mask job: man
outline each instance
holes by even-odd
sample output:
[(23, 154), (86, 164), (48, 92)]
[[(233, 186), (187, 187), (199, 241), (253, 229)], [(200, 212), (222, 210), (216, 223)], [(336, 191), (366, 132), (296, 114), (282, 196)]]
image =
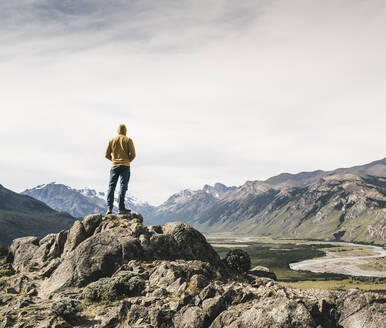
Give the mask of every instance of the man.
[(112, 161), (112, 167), (110, 171), (110, 178), (107, 199), (107, 203), (108, 209), (106, 215), (112, 214), (115, 188), (119, 177), (120, 177), (119, 207), (118, 214), (129, 214), (130, 210), (125, 208), (124, 202), (130, 176), (130, 164), (136, 156), (134, 145), (132, 139), (127, 137), (126, 134), (127, 130), (125, 125), (121, 124), (118, 128), (118, 136), (110, 140), (107, 147), (105, 157), (111, 161)]

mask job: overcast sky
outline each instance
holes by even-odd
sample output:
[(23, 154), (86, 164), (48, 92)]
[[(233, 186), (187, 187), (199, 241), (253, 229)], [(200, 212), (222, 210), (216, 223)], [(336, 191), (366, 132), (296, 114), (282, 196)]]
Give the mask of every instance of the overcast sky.
[(15, 191), (54, 181), (78, 188), (87, 186), (102, 191), (106, 191), (110, 164), (103, 156), (109, 138), (115, 137), (118, 124), (125, 123), (137, 149), (137, 159), (133, 162), (129, 193), (157, 205), (173, 193), (186, 188), (198, 189), (207, 183), (223, 182), (228, 185), (241, 185), (247, 180), (261, 180), (285, 171), (293, 173), (321, 169), (326, 170), (366, 163), (386, 157), (386, 2), (382, 0), (264, 0), (260, 1), (208, 0), (131, 0), (20, 0), (16, 1), (0, 0), (0, 89), (1, 127), (0, 184)]

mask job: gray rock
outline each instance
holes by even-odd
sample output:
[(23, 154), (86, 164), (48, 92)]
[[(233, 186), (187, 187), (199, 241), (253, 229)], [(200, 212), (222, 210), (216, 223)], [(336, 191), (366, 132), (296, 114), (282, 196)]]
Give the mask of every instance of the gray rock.
[(207, 278), (204, 275), (200, 274), (194, 274), (190, 279), (189, 284), (189, 288), (191, 291), (195, 291), (199, 292), (209, 284), (209, 282)]
[(51, 236), (50, 238), (46, 239), (43, 243), (39, 241), (39, 246), (37, 250), (35, 252), (31, 260), (31, 264), (39, 268), (42, 268), (47, 260), (50, 249), (55, 240), (55, 236)]
[(202, 302), (202, 309), (205, 316), (205, 323), (209, 326), (212, 321), (226, 308), (226, 304), (224, 300), (221, 296), (217, 296), (217, 297), (207, 299)]
[(186, 283), (184, 282), (183, 282), (182, 278), (178, 278), (178, 279), (168, 286), (166, 289), (169, 293), (174, 294), (178, 293), (178, 291), (184, 289), (181, 287), (186, 287)]
[(150, 322), (153, 327), (162, 328), (168, 328), (173, 326), (173, 318), (174, 312), (169, 310), (162, 310), (155, 308), (153, 308), (149, 310), (149, 312)]
[(158, 288), (152, 292), (152, 296), (157, 298), (161, 298), (167, 296), (168, 294), (167, 290), (164, 288)]
[(142, 253), (143, 253), (138, 240), (128, 235), (127, 230), (117, 227), (110, 230), (99, 233), (90, 237), (84, 241), (73, 251), (67, 255), (48, 280), (44, 282), (44, 288), (47, 293), (50, 293), (61, 288), (68, 286), (84, 286), (93, 281), (95, 281), (102, 277), (111, 276), (117, 269), (122, 264), (132, 259), (139, 259), (143, 258)]
[(137, 212), (131, 212), (130, 219), (132, 220), (136, 219), (141, 223), (143, 223), (143, 218), (141, 214)]
[(138, 324), (138, 327), (141, 323), (142, 325), (146, 324), (150, 324), (149, 309), (144, 306), (133, 304), (128, 311), (127, 316), (127, 323), (130, 324), (126, 327), (136, 327)]
[(274, 272), (273, 272), (268, 268), (261, 266), (255, 266), (255, 267), (248, 271), (248, 274), (255, 277), (252, 277), (252, 280), (256, 279), (254, 278), (257, 277), (264, 277), (272, 279), (276, 281), (277, 281), (277, 278)]
[(46, 278), (50, 277), (53, 272), (60, 264), (61, 263), (61, 259), (60, 258), (56, 258), (48, 262), (48, 263), (41, 271), (41, 277)]
[(108, 306), (107, 308), (103, 309), (99, 315), (95, 318), (100, 320), (100, 325), (98, 325), (98, 327), (109, 328), (115, 328), (122, 327), (122, 322), (123, 322), (127, 312), (127, 309), (130, 304), (126, 301), (122, 301), (117, 305)]
[(167, 264), (163, 264), (159, 266), (158, 266), (154, 272), (150, 275), (149, 281), (151, 286), (158, 287), (166, 287), (173, 283), (179, 276), (179, 275), (181, 275), (171, 268)]
[(203, 312), (201, 308), (197, 306), (187, 306), (183, 308), (174, 316), (173, 323), (174, 323), (174, 327), (185, 328), (201, 328), (205, 327), (205, 317)]
[(28, 282), (29, 278), (25, 275), (24, 274), (20, 274), (18, 275), (14, 275), (8, 278), (6, 282), (7, 287), (10, 287), (7, 289), (15, 290), (15, 293), (19, 294), (28, 286)]
[(377, 328), (384, 327), (386, 310), (386, 298), (382, 295), (362, 292), (357, 290), (351, 290), (346, 294), (344, 298), (341, 298), (338, 304), (341, 310), (341, 316), (338, 314), (335, 315), (339, 318), (339, 323), (344, 327), (356, 327)]
[(43, 238), (39, 241), (39, 246), (40, 246), (47, 243), (51, 245), (52, 245), (55, 240), (56, 236), (56, 234), (52, 233), (50, 234), (49, 234)]
[(171, 249), (171, 258), (175, 259), (194, 260), (201, 260), (210, 263), (215, 266), (219, 266), (221, 261), (217, 253), (207, 242), (205, 237), (200, 232), (183, 222), (172, 222), (170, 223), (166, 223), (162, 228), (164, 234), (172, 237), (175, 242), (175, 249)]
[(87, 238), (87, 234), (83, 225), (81, 221), (75, 221), (73, 225), (69, 231), (66, 242), (64, 246), (63, 254), (65, 255), (70, 252), (74, 250), (79, 244)]
[(87, 236), (88, 237), (92, 235), (97, 227), (99, 226), (102, 221), (103, 218), (102, 215), (98, 214), (92, 214), (85, 217), (82, 222)]
[(66, 242), (68, 234), (68, 232), (67, 230), (63, 230), (56, 234), (56, 235), (54, 243), (53, 243), (47, 256), (47, 259), (53, 259), (61, 256), (63, 252), (64, 246)]
[(24, 237), (22, 238), (18, 238), (13, 241), (9, 249), (7, 260), (8, 262), (12, 263), (13, 268), (17, 271), (25, 271), (30, 264), (30, 261), (39, 247), (39, 241), (37, 237)]
[[(25, 254), (24, 263), (30, 260), (30, 254), (36, 254), (30, 264), (37, 264), (36, 270), (43, 268), (42, 275), (49, 278), (42, 285), (45, 295), (69, 286), (84, 286), (103, 277), (110, 277), (118, 268), (132, 260), (177, 260), (197, 260), (209, 262), (216, 267), (222, 265), (219, 257), (212, 247), (207, 243), (205, 238), (202, 234), (185, 223), (179, 222), (169, 223), (157, 229), (149, 229), (141, 224), (141, 216), (136, 213), (124, 216), (110, 215), (103, 220), (100, 215), (93, 215), (85, 217), (84, 222), (76, 221), (69, 232), (63, 230), (54, 237), (47, 237), (36, 250), (37, 239), (27, 239), (16, 241), (12, 248), (14, 254), (20, 242), (30, 245), (27, 247), (35, 249)], [(192, 274), (202, 274), (210, 272), (212, 276), (218, 274), (200, 264), (190, 269), (185, 268), (176, 270), (184, 271), (184, 279), (189, 279)], [(149, 282), (164, 283), (164, 288), (179, 277), (175, 272), (165, 274), (161, 273), (159, 278), (152, 276)], [(60, 258), (60, 262), (49, 262), (55, 258)], [(16, 260), (15, 267), (22, 269)], [(88, 235), (95, 229), (93, 235)], [(168, 282), (169, 277), (172, 281)]]
[(210, 284), (204, 288), (200, 293), (199, 295), (201, 300), (206, 300), (206, 299), (214, 297), (216, 293), (216, 288), (211, 284)]

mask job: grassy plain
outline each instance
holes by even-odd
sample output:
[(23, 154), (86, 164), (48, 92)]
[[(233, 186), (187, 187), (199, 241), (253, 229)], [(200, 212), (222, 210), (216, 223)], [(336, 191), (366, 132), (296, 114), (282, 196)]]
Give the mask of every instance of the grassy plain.
[[(369, 250), (361, 247), (326, 245), (326, 244), (314, 242), (309, 244), (305, 244), (298, 240), (286, 240), (280, 241), (267, 238), (243, 238), (215, 237), (207, 236), (208, 240), (219, 254), (222, 259), (230, 249), (237, 248), (241, 248), (249, 253), (251, 258), (252, 266), (259, 265), (265, 266), (271, 269), (276, 275), (280, 281), (293, 287), (305, 289), (311, 288), (326, 289), (345, 290), (355, 288), (380, 292), (386, 292), (386, 282), (378, 280), (373, 281), (360, 281), (356, 279), (345, 275), (328, 273), (315, 273), (304, 271), (294, 271), (289, 268), (289, 264), (291, 263), (324, 256), (328, 253), (335, 257), (356, 256), (364, 256), (369, 255)], [(382, 269), (385, 259), (384, 257), (379, 259), (371, 259), (374, 263), (374, 269)]]

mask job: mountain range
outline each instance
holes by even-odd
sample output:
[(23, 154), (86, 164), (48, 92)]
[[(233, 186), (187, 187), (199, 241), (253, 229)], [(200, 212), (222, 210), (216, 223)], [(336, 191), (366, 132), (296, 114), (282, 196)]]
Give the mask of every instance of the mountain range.
[[(58, 211), (66, 212), (77, 218), (82, 218), (90, 213), (103, 213), (107, 210), (106, 203), (106, 194), (89, 188), (75, 189), (63, 184), (59, 184), (55, 182), (52, 182), (47, 184), (43, 184), (30, 189), (25, 190), (21, 194), (30, 196), (44, 202), (52, 208)], [(154, 207), (145, 202), (138, 201), (137, 199), (129, 195), (126, 195), (125, 200), (126, 206), (134, 211), (141, 212), (145, 217), (154, 211)], [(117, 199), (115, 199), (115, 208), (117, 208)]]
[[(229, 187), (217, 182), (214, 186), (205, 185), (201, 190), (185, 189), (171, 196), (159, 206), (153, 206), (146, 202), (142, 202), (129, 195), (126, 200), (128, 207), (143, 214), (146, 224), (160, 224), (171, 221), (185, 221), (204, 232), (220, 232), (224, 231), (276, 237), (323, 239), (367, 242), (386, 243), (386, 158), (368, 164), (328, 171), (319, 170), (294, 174), (283, 173), (263, 181), (248, 181), (238, 187)], [(65, 211), (76, 217), (82, 217), (89, 213), (105, 211), (105, 194), (88, 188), (74, 189), (61, 184), (51, 183), (26, 190), (21, 194), (32, 196), (44, 202), (56, 210)]]
[(189, 223), (202, 231), (213, 232), (230, 231), (236, 233), (241, 233), (275, 237), (276, 238), (305, 238), (365, 242), (386, 243), (386, 158), (366, 164), (349, 168), (341, 168), (331, 171), (323, 171), (303, 172), (296, 174), (284, 173), (270, 178), (264, 181), (248, 181), (202, 212)]

